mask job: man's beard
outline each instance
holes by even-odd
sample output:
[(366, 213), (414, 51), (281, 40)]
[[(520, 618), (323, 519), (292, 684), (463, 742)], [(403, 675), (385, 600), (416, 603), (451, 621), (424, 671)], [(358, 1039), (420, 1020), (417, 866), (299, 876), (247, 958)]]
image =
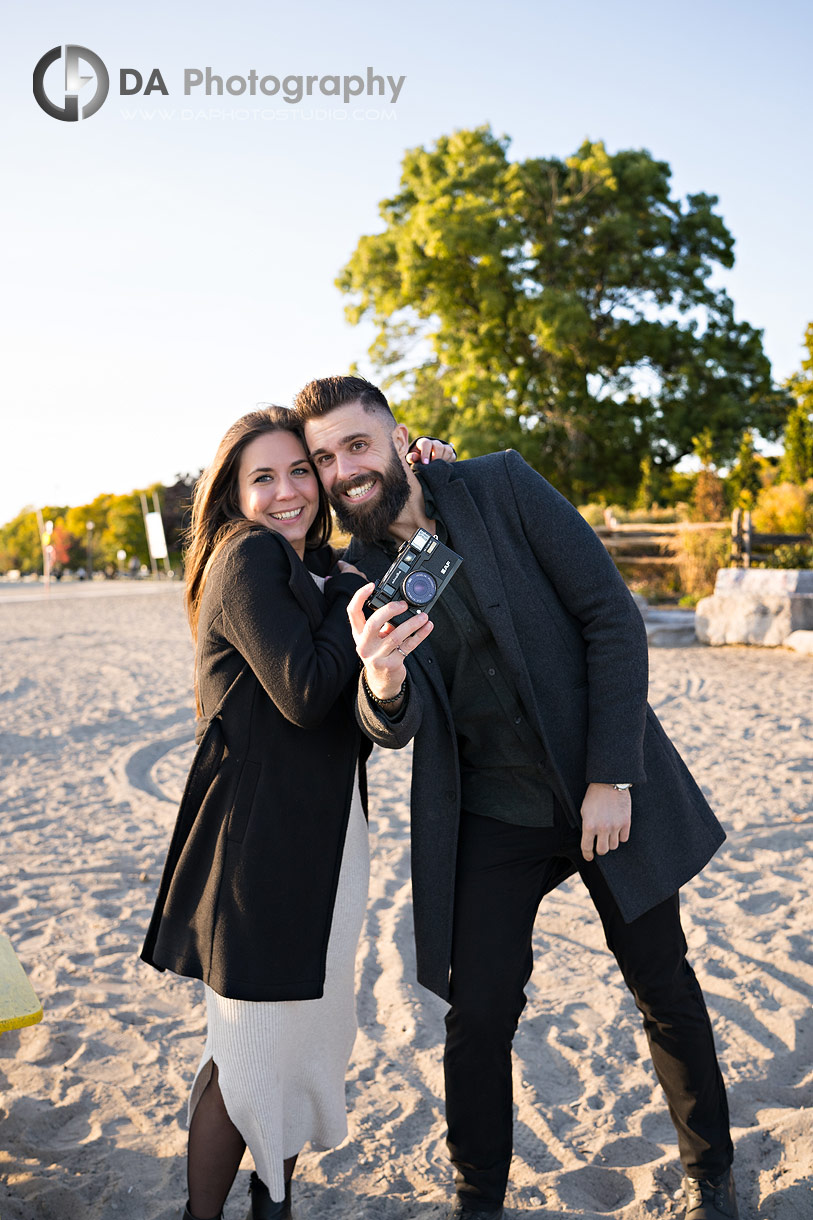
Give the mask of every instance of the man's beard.
[[(396, 519), (409, 499), (410, 488), (406, 473), (393, 445), (391, 458), (384, 472), (370, 472), (336, 484), (327, 495), (342, 529), (350, 533), (360, 541), (366, 543), (374, 543), (386, 537), (389, 527)], [(340, 494), (369, 480), (371, 476), (378, 480), (379, 490), (373, 501), (355, 506)]]

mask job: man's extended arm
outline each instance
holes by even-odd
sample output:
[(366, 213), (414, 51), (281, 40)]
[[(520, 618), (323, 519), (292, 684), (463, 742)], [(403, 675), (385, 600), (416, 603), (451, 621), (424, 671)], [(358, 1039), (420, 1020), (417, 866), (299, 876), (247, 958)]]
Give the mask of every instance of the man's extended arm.
[(614, 782), (644, 782), (643, 748), (648, 680), (648, 660), (645, 628), (638, 610), (604, 545), (576, 509), (513, 451), (505, 453), (506, 467), (525, 535), (542, 570), (565, 609), (577, 620), (586, 646), (588, 685), (588, 724), (585, 777), (587, 790), (581, 809), (583, 825), (582, 850), (586, 860), (613, 849), (628, 839), (631, 813), (631, 793), (613, 790)]

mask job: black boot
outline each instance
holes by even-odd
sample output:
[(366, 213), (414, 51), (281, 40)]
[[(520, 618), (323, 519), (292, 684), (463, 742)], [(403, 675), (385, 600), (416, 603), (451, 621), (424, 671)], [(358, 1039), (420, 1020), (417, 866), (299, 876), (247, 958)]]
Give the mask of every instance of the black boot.
[(504, 1211), (502, 1206), (483, 1209), (471, 1209), (465, 1206), (458, 1200), (448, 1214), (446, 1220), (504, 1220)]
[(291, 1185), (290, 1180), (285, 1186), (285, 1200), (278, 1202), (272, 1201), (267, 1187), (261, 1180), (256, 1173), (252, 1171), (249, 1186), (249, 1192), (251, 1200), (250, 1207), (246, 1220), (292, 1220), (291, 1205)]
[[(188, 1200), (181, 1220), (198, 1220), (198, 1218), (194, 1217), (190, 1211), (188, 1205)], [(221, 1212), (215, 1220), (222, 1220), (222, 1210)]]
[(695, 1180), (688, 1177), (683, 1178), (687, 1201), (685, 1216), (687, 1220), (738, 1220), (739, 1214), (732, 1171), (730, 1169), (717, 1179), (703, 1180)]

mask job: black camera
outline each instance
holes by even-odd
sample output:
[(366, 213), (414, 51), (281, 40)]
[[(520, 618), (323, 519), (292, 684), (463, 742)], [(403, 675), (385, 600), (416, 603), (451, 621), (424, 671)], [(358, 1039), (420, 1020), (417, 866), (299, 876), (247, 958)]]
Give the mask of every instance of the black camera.
[(462, 558), (426, 530), (418, 529), (411, 539), (403, 544), (390, 568), (379, 582), (365, 605), (372, 611), (397, 600), (407, 601), (408, 610), (390, 621), (398, 625), (420, 612), (429, 612), (462, 562)]

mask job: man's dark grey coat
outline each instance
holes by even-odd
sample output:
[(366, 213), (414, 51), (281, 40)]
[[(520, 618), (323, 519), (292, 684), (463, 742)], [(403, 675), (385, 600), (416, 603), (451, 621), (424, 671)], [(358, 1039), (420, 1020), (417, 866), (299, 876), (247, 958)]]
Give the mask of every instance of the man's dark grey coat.
[[(490, 625), (501, 656), (546, 751), (550, 766), (546, 777), (575, 827), (588, 782), (633, 782), (630, 841), (597, 860), (626, 921), (631, 921), (676, 891), (705, 865), (725, 836), (704, 797), (647, 703), (648, 672), (647, 641), (641, 616), (605, 548), (577, 511), (513, 450), (451, 465), (439, 461), (420, 469), (455, 548), (463, 557), (482, 615)], [(409, 658), (409, 699), (401, 717), (390, 719), (359, 690), (358, 715), (363, 729), (380, 745), (399, 748), (415, 738), (412, 789), (412, 875), (419, 982), (448, 999), (460, 785), (456, 740), (449, 703), (428, 638)], [(347, 556), (372, 579), (382, 576), (391, 561), (380, 548), (353, 542)], [(565, 861), (555, 884), (574, 871)]]

